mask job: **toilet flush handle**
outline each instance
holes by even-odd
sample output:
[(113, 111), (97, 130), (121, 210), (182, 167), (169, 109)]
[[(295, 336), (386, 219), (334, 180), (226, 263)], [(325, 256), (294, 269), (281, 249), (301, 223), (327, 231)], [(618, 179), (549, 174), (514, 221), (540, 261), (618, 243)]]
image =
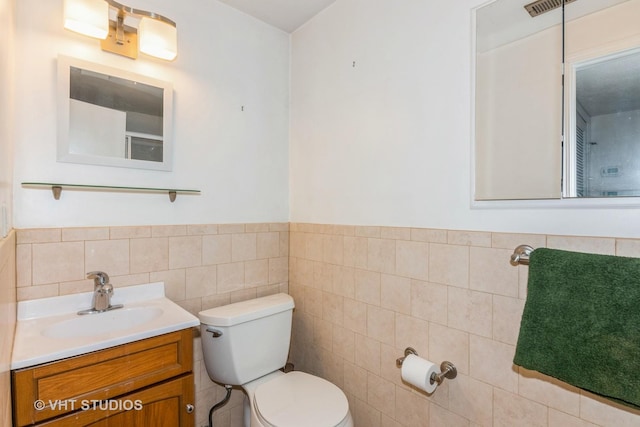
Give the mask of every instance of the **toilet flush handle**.
[(213, 338), (217, 338), (222, 336), (223, 334), (223, 332), (219, 330), (215, 329), (211, 327), (207, 327), (206, 330), (208, 332), (212, 333)]

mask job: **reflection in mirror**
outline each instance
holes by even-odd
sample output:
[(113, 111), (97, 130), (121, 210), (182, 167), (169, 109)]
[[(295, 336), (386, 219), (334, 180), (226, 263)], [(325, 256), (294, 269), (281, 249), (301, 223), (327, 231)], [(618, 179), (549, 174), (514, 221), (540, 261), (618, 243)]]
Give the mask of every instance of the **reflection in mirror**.
[(534, 199), (561, 198), (562, 75), (562, 12), (560, 8), (532, 17), (525, 7), (531, 0), (497, 0), (475, 10), (476, 41), (475, 62), (475, 155), (475, 200)]
[[(69, 121), (70, 152), (106, 156), (162, 162), (162, 152), (163, 134), (162, 124), (163, 110), (163, 89), (133, 81), (90, 71), (75, 67), (70, 68), (70, 114)], [(91, 138), (91, 133), (95, 128), (105, 124), (109, 124), (104, 134), (96, 134), (97, 137)]]
[(640, 27), (636, 21), (640, 13), (640, 0), (624, 1), (580, 0), (584, 7), (591, 7), (591, 14), (567, 21), (567, 81), (568, 117), (566, 134), (568, 139), (565, 173), (565, 197), (601, 197), (640, 196)]
[(58, 161), (163, 170), (171, 170), (171, 111), (172, 93), (169, 84), (118, 70), (114, 70), (62, 56), (59, 60), (59, 84), (60, 90), (59, 109), (60, 125)]

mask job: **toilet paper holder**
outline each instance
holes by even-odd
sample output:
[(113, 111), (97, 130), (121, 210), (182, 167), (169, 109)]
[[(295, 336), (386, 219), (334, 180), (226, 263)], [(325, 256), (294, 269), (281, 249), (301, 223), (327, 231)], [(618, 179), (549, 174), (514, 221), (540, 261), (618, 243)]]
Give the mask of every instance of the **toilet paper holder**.
[[(450, 379), (456, 378), (457, 374), (457, 369), (453, 363), (448, 361), (443, 361), (440, 365), (440, 373), (433, 373), (430, 378), (430, 383), (433, 384), (434, 382), (441, 385), (445, 378)], [(401, 368), (405, 358), (410, 355), (418, 356), (417, 351), (411, 347), (407, 347), (404, 352), (404, 356), (396, 359), (396, 367)]]

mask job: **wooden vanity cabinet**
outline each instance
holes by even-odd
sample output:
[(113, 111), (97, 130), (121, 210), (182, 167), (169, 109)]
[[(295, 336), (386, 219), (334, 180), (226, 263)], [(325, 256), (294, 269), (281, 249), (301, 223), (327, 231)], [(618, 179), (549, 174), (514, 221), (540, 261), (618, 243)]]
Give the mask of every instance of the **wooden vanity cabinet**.
[(194, 417), (193, 340), (192, 329), (186, 329), (94, 352), (36, 366), (12, 371), (13, 418), (15, 427), (34, 425), (45, 426), (151, 426), (194, 427)]
[[(138, 392), (132, 393), (110, 402), (118, 402), (113, 405), (114, 409), (109, 409), (106, 402), (102, 405), (107, 409), (101, 409), (100, 404), (96, 404), (96, 409), (82, 410), (57, 418), (37, 424), (39, 426), (56, 427), (79, 426), (106, 427), (121, 427), (125, 426), (138, 427), (169, 427), (194, 426), (194, 414), (187, 411), (185, 406), (194, 401), (193, 382), (193, 373), (185, 376), (156, 385)], [(132, 405), (139, 405), (132, 409), (126, 410)]]

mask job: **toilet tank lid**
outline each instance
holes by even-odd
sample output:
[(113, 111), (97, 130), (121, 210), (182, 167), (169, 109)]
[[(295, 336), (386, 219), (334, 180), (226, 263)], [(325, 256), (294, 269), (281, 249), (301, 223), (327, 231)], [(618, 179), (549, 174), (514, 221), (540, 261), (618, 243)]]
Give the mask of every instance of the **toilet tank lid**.
[(294, 302), (292, 296), (282, 293), (240, 302), (214, 308), (199, 312), (198, 316), (202, 324), (217, 326), (231, 326), (286, 311), (294, 309)]

